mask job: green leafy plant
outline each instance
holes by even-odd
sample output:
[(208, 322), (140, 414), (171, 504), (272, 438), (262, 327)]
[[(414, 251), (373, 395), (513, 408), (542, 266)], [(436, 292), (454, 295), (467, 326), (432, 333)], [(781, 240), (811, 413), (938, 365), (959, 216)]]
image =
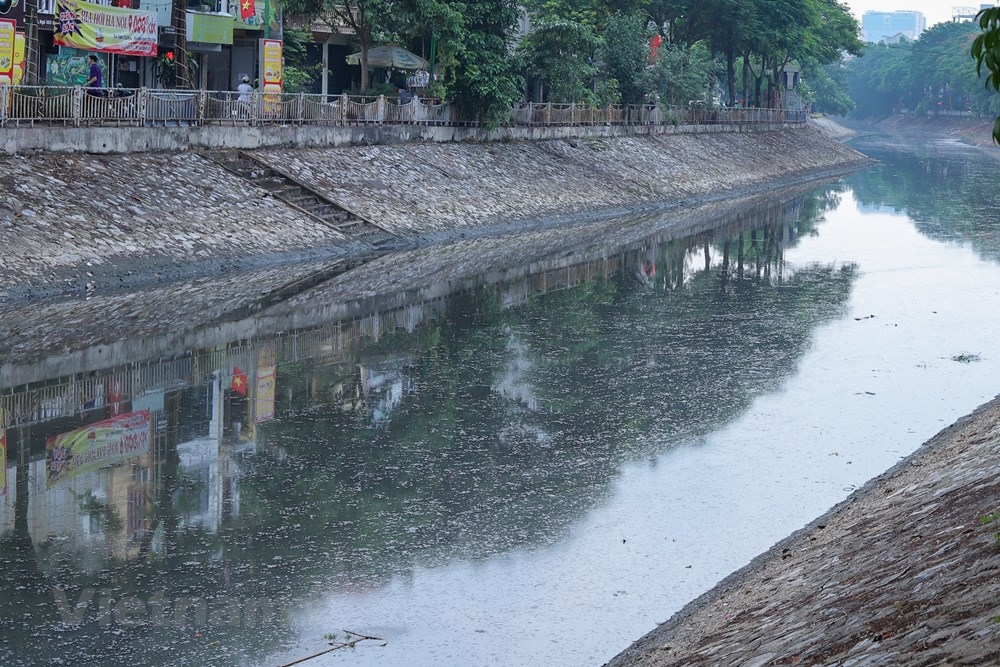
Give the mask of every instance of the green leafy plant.
[[(982, 77), (984, 64), (989, 72), (985, 78), (986, 86), (993, 88), (995, 92), (1000, 92), (1000, 8), (995, 7), (985, 9), (979, 13), (978, 18), (980, 28), (983, 32), (973, 40), (971, 50), (972, 56), (977, 60), (977, 74)], [(993, 138), (996, 143), (1000, 143), (1000, 116), (995, 121), (993, 132)]]
[[(979, 517), (980, 524), (984, 525), (988, 525), (1000, 520), (1000, 510)], [(994, 534), (994, 538), (997, 543), (1000, 544), (1000, 531), (996, 531)]]
[[(173, 51), (166, 51), (157, 56), (152, 63), (152, 74), (162, 88), (175, 88), (181, 83), (180, 76), (182, 69), (175, 56)], [(196, 60), (192, 58), (187, 58), (187, 80), (189, 84), (197, 81), (198, 75), (198, 65)]]

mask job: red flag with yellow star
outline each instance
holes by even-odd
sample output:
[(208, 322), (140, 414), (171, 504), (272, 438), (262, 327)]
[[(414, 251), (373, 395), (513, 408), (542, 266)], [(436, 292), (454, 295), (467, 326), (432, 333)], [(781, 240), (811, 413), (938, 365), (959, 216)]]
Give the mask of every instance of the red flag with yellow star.
[(246, 373), (242, 372), (240, 368), (237, 365), (233, 370), (233, 375), (231, 385), (231, 390), (242, 396), (246, 396), (247, 392), (247, 377)]
[(245, 20), (255, 15), (255, 0), (240, 0), (240, 16), (241, 20)]

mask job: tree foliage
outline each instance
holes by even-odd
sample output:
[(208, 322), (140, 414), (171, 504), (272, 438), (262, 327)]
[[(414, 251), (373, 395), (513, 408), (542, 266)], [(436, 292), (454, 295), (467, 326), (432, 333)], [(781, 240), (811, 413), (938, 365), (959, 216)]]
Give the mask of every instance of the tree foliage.
[[(524, 80), (541, 84), (550, 101), (606, 101), (614, 98), (630, 104), (643, 101), (657, 89), (675, 104), (712, 96), (692, 93), (694, 88), (724, 86), (730, 104), (740, 97), (736, 86), (741, 82), (744, 99), (752, 94), (759, 104), (780, 105), (778, 81), (781, 70), (794, 59), (808, 72), (817, 73), (824, 64), (839, 61), (842, 53), (861, 53), (858, 23), (838, 0), (522, 0), (284, 0), (285, 13), (309, 18), (325, 15), (352, 28), (361, 59), (362, 88), (368, 88), (367, 51), (383, 43), (399, 44), (429, 59), (432, 41), (437, 72), (434, 93), (452, 100), (468, 120), (479, 120), (495, 126), (508, 120), (507, 106), (525, 95)], [(835, 97), (832, 107), (841, 108), (844, 102), (839, 78), (828, 77), (812, 87), (813, 95)], [(662, 39), (663, 58), (650, 60), (650, 38)], [(531, 28), (523, 35), (517, 29), (520, 13), (527, 13)], [(707, 62), (719, 63), (709, 67), (708, 83), (700, 81)]]
[(678, 45), (668, 45), (659, 49), (656, 62), (652, 72), (661, 101), (672, 106), (685, 106), (690, 102), (695, 100), (708, 102), (711, 98), (711, 85), (714, 63), (705, 44), (700, 42), (688, 49)]
[(541, 82), (547, 90), (546, 100), (554, 102), (571, 102), (583, 100), (592, 101), (593, 93), (587, 86), (599, 71), (594, 63), (599, 41), (592, 28), (581, 22), (564, 20), (560, 21), (545, 21), (533, 26), (533, 30), (523, 38), (519, 45), (519, 51), (524, 67), (525, 74)]
[(517, 62), (512, 51), (512, 34), (518, 18), (517, 0), (478, 0), (464, 5), (464, 36), (456, 51), (455, 64), (449, 80), (452, 97), (465, 117), (484, 123), (489, 127), (496, 127), (509, 120), (511, 107), (520, 98), (523, 85)]
[(946, 23), (933, 26), (916, 40), (893, 44), (870, 45), (863, 56), (848, 63), (846, 70), (851, 97), (856, 106), (855, 115), (861, 118), (883, 117), (895, 112), (904, 111), (922, 115), (959, 111), (993, 114), (1000, 113), (1000, 100), (984, 86), (984, 80), (969, 61), (970, 49), (974, 57), (977, 25), (973, 23)]
[(617, 81), (623, 104), (635, 104), (641, 102), (652, 89), (652, 81), (646, 69), (649, 55), (648, 36), (643, 16), (636, 14), (619, 14), (610, 17), (605, 27), (604, 43), (601, 52), (601, 58), (606, 76)]
[[(978, 16), (978, 24), (982, 33), (973, 40), (971, 51), (977, 62), (977, 74), (982, 77), (984, 64), (988, 72), (985, 78), (987, 87), (992, 87), (995, 92), (1000, 92), (1000, 8), (991, 8), (982, 10)], [(993, 137), (995, 142), (1000, 143), (1000, 117), (998, 117), (993, 127)]]

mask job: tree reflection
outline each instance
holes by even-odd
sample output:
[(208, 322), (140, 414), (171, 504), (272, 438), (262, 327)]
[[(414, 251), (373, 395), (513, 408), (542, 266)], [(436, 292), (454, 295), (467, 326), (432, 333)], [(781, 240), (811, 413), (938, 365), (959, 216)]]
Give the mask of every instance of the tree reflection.
[(994, 188), (995, 159), (971, 154), (968, 148), (949, 147), (937, 149), (923, 145), (916, 150), (899, 147), (862, 146), (866, 153), (878, 161), (877, 166), (849, 177), (847, 182), (863, 210), (905, 212), (921, 233), (932, 239), (968, 243), (982, 255), (995, 261), (1000, 259), (1000, 239), (995, 224), (997, 205)]
[[(71, 655), (75, 664), (239, 664), (273, 651), (291, 632), (281, 614), (302, 601), (336, 592), (374, 589), (420, 565), (482, 559), (520, 547), (537, 548), (554, 543), (609, 493), (623, 463), (657, 456), (675, 447), (694, 446), (794, 372), (815, 328), (842, 312), (852, 286), (853, 266), (785, 266), (784, 252), (813, 227), (838, 194), (831, 192), (787, 204), (768, 223), (738, 221), (725, 230), (669, 241), (650, 240), (593, 263), (578, 281), (571, 266), (513, 285), (495, 284), (448, 297), (447, 306), (429, 311), (419, 325), (315, 345), (316, 354), (278, 363), (275, 419), (255, 424), (254, 438), (233, 427), (237, 408), (216, 402), (224, 385), (215, 374), (207, 384), (167, 392), (152, 454), (152, 516), (128, 563), (102, 554), (98, 568), (59, 546), (57, 538), (36, 544), (10, 539), (0, 547), (0, 555), (18, 567), (6, 580), (3, 613), (11, 633), (4, 664), (34, 664)], [(72, 607), (88, 589), (110, 600), (114, 613), (141, 604), (145, 622), (128, 627), (89, 615), (81, 628), (67, 628), (60, 619), (49, 588), (60, 582), (70, 585), (65, 598)], [(209, 439), (211, 474), (186, 463), (192, 444), (214, 427), (224, 435)], [(245, 602), (264, 603), (275, 616), (266, 623)], [(59, 643), (37, 643), (31, 636), (59, 629)], [(27, 604), (44, 609), (33, 617), (19, 612)], [(225, 611), (235, 622), (211, 623)], [(216, 520), (200, 521), (209, 505)], [(238, 610), (217, 607), (236, 601)], [(165, 622), (153, 621), (166, 608)], [(34, 554), (50, 559), (42, 567)], [(226, 410), (225, 426), (215, 422)]]

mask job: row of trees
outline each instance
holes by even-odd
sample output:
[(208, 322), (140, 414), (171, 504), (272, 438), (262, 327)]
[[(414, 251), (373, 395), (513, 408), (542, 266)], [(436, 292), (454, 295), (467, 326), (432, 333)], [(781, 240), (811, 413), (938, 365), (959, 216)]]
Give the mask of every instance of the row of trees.
[[(730, 104), (741, 100), (760, 107), (780, 104), (777, 76), (791, 60), (816, 69), (840, 59), (842, 52), (861, 54), (857, 22), (838, 0), (522, 0), (284, 0), (288, 14), (332, 17), (353, 28), (361, 52), (362, 88), (368, 88), (367, 52), (373, 45), (397, 43), (434, 58), (439, 75), (432, 94), (453, 100), (465, 116), (494, 124), (502, 122), (512, 105), (524, 95), (527, 82), (535, 82), (545, 101), (639, 104), (654, 95), (669, 104), (683, 104), (695, 99), (708, 99), (719, 87)], [(518, 42), (522, 11), (526, 12), (533, 28)]]
[(839, 82), (839, 88), (848, 90), (849, 98), (841, 94), (818, 96), (815, 108), (820, 111), (842, 114), (851, 111), (859, 118), (878, 118), (902, 111), (923, 115), (943, 111), (968, 111), (993, 115), (1000, 114), (1000, 99), (985, 86), (970, 55), (972, 45), (981, 33), (978, 23), (940, 23), (921, 35), (919, 39), (890, 45), (882, 44), (869, 46), (864, 57), (828, 66), (825, 72), (830, 80)]

